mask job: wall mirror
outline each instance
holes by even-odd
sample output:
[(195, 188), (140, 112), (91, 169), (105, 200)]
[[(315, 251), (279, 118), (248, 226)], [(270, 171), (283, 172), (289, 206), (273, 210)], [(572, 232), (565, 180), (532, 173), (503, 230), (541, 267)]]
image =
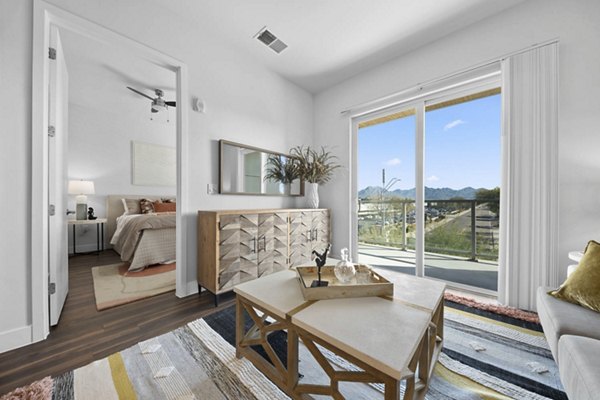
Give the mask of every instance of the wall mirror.
[(298, 196), (303, 195), (302, 191), (303, 185), (297, 174), (295, 166), (288, 155), (220, 139), (219, 143), (220, 153), (220, 174), (219, 193), (224, 194), (284, 196)]

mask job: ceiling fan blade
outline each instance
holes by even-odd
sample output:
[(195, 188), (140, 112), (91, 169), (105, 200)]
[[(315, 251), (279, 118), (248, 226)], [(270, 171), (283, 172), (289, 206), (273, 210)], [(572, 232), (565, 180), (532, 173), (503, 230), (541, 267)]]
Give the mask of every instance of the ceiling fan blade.
[(154, 101), (154, 98), (151, 97), (135, 89), (128, 86), (127, 87), (128, 89), (138, 94), (147, 98), (152, 101)]
[(165, 104), (171, 107), (176, 107), (176, 101), (165, 101)]

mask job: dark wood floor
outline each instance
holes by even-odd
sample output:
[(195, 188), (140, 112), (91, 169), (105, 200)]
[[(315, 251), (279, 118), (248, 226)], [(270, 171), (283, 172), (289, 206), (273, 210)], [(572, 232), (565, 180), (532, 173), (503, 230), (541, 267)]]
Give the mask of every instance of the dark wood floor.
[[(215, 311), (212, 294), (204, 293), (200, 296), (195, 295), (180, 299), (171, 292), (99, 312), (96, 310), (91, 270), (92, 266), (112, 264), (119, 262), (119, 256), (111, 250), (107, 250), (98, 255), (82, 255), (71, 258), (69, 270), (70, 290), (58, 325), (52, 329), (48, 338), (44, 341), (18, 349), (0, 354), (0, 395), (48, 375), (55, 376), (84, 365), (131, 346), (138, 342), (167, 332)], [(233, 304), (233, 294), (223, 296), (218, 310)]]

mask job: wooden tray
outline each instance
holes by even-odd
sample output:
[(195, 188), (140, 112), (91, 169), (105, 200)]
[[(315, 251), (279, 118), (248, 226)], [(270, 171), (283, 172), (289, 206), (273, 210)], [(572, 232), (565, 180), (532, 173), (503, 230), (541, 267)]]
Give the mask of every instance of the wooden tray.
[[(340, 282), (335, 276), (334, 271), (334, 266), (326, 266), (321, 267), (321, 277), (322, 281), (329, 281), (328, 286), (324, 287), (311, 287), (312, 282), (318, 279), (316, 266), (300, 266), (296, 267), (300, 283), (301, 290), (306, 300), (318, 300), (338, 298), (371, 297), (386, 295), (393, 295), (394, 285), (382, 276), (371, 270), (368, 283), (364, 283), (358, 284), (355, 277), (350, 283), (345, 284)], [(368, 269), (367, 265), (355, 264), (356, 271), (361, 270)]]

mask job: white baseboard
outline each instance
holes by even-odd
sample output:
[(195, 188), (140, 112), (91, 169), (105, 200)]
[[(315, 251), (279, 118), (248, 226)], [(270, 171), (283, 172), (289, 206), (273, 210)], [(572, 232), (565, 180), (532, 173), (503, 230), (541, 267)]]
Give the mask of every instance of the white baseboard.
[(193, 281), (191, 282), (187, 282), (186, 289), (187, 296), (191, 295), (199, 293), (198, 292), (198, 285), (197, 281)]
[(0, 332), (0, 353), (1, 353), (21, 347), (31, 344), (33, 342), (32, 337), (32, 326), (30, 325), (25, 326), (2, 332)]

